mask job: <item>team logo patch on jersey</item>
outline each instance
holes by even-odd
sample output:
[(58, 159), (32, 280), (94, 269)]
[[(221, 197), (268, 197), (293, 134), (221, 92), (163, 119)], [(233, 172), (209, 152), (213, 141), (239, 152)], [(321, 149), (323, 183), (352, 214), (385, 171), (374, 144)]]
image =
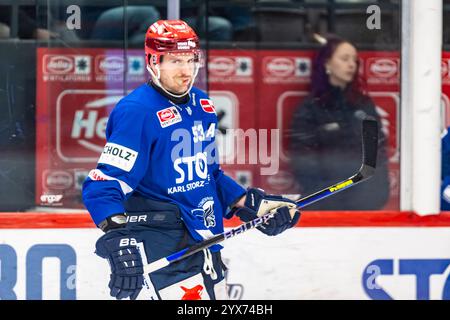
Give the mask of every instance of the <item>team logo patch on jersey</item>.
[(105, 146), (101, 155), (98, 161), (100, 163), (108, 164), (128, 172), (132, 169), (135, 163), (136, 159), (138, 155), (138, 152), (126, 147), (113, 143), (108, 142)]
[(211, 197), (207, 197), (207, 198), (202, 199), (199, 209), (194, 209), (191, 211), (193, 215), (197, 217), (199, 219), (203, 220), (203, 223), (206, 228), (215, 227), (216, 223), (214, 211), (214, 202)]
[(208, 113), (215, 113), (215, 108), (212, 101), (209, 99), (200, 99), (200, 104), (203, 110), (204, 111)]
[(169, 126), (182, 121), (181, 115), (177, 109), (177, 108), (173, 106), (159, 111), (158, 110), (157, 115), (159, 120), (162, 128), (165, 128)]

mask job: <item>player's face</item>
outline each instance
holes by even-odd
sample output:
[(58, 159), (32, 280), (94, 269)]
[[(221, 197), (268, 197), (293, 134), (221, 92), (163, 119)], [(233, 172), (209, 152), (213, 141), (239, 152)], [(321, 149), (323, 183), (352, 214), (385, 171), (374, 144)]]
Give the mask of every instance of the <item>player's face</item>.
[(358, 61), (358, 56), (355, 47), (348, 43), (344, 42), (339, 45), (336, 49), (332, 56), (328, 61), (326, 65), (326, 69), (328, 70), (329, 80), (332, 85), (337, 86), (344, 88), (352, 81), (357, 71)]
[(169, 91), (176, 94), (182, 94), (187, 91), (194, 76), (195, 68), (195, 58), (194, 54), (167, 54), (163, 56), (163, 60), (160, 64), (160, 70), (161, 72), (160, 81), (164, 88)]

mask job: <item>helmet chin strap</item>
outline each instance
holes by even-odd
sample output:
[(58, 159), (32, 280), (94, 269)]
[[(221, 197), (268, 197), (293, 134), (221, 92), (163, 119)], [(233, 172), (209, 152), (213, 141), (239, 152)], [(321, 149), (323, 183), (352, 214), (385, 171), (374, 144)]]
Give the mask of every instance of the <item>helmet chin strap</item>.
[(190, 92), (194, 83), (199, 70), (199, 68), (198, 64), (196, 64), (193, 77), (188, 89), (182, 94), (178, 95), (170, 92), (164, 88), (160, 81), (160, 76), (161, 74), (160, 69), (158, 64), (154, 65), (155, 68), (157, 72), (157, 74), (154, 73), (149, 64), (148, 63), (146, 67), (149, 72), (150, 73), (155, 84), (159, 87), (167, 94), (175, 98), (180, 98), (184, 96), (188, 93)]

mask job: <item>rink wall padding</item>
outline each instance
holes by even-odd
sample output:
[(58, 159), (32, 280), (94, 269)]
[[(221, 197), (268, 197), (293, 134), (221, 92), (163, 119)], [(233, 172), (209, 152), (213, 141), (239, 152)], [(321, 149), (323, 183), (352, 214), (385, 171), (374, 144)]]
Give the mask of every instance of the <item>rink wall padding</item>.
[[(224, 242), (223, 257), (229, 269), (226, 275), (229, 295), (233, 300), (246, 299), (269, 300), (292, 299), (450, 299), (450, 212), (444, 212), (436, 216), (419, 217), (410, 212), (324, 212), (304, 211), (298, 227), (291, 229), (276, 237), (268, 237), (255, 229)], [(107, 285), (109, 278), (109, 267), (107, 262), (94, 254), (96, 240), (101, 236), (102, 232), (94, 226), (87, 212), (73, 213), (13, 212), (0, 214), (0, 250), (1, 282), (0, 299), (101, 299), (111, 299)], [(239, 221), (229, 221), (227, 227), (237, 225)], [(180, 298), (185, 293), (180, 287)]]
[[(442, 212), (438, 215), (420, 216), (408, 211), (306, 211), (302, 211), (301, 221), (295, 227), (450, 227), (450, 212)], [(88, 212), (72, 213), (30, 212), (0, 212), (0, 229), (43, 228), (94, 228), (95, 226)], [(225, 220), (225, 227), (235, 227), (241, 224), (240, 220), (235, 217), (229, 220)]]

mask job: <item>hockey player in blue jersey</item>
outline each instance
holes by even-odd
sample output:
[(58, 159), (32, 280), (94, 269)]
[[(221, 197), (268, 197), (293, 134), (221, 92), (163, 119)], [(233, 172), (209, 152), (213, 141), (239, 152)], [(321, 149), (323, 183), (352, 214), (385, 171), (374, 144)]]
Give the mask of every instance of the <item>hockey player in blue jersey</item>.
[(184, 248), (223, 232), (223, 218), (231, 218), (234, 214), (244, 221), (249, 221), (266, 212), (261, 204), (264, 199), (275, 203), (276, 215), (258, 230), (270, 235), (276, 235), (293, 226), (298, 222), (300, 215), (292, 201), (278, 196), (267, 195), (261, 190), (256, 188), (244, 189), (221, 170), (215, 145), (215, 134), (217, 127), (217, 119), (213, 103), (205, 93), (193, 86), (199, 68), (201, 56), (198, 37), (186, 23), (180, 20), (160, 20), (149, 27), (145, 41), (147, 68), (151, 76), (151, 80), (137, 88), (119, 102), (110, 114), (106, 130), (106, 144), (95, 169), (91, 170), (83, 185), (83, 201), (96, 225), (106, 233), (96, 242), (96, 254), (109, 261), (111, 269), (109, 286), (111, 296), (121, 299), (126, 298), (135, 299), (145, 292), (146, 298), (157, 299), (226, 299), (227, 295), (224, 277), (225, 266), (220, 257), (221, 246), (217, 244), (211, 247), (150, 274), (143, 274), (143, 265), (152, 262)]

